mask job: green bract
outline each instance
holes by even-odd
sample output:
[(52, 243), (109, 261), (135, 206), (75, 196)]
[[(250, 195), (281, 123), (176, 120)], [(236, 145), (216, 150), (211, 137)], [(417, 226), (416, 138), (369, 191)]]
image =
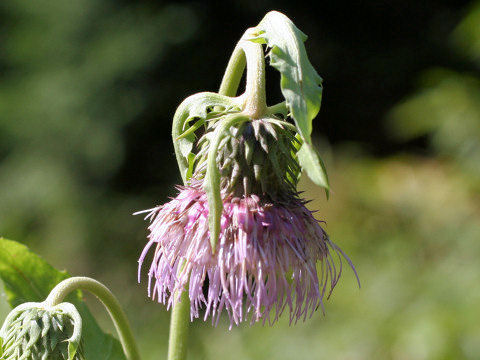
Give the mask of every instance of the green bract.
[[(220, 165), (238, 159), (238, 149), (229, 145), (234, 128), (243, 123), (262, 121), (266, 124), (278, 122), (283, 129), (293, 130), (294, 136), (286, 143), (283, 136), (273, 150), (265, 149), (269, 160), (259, 159), (254, 165), (252, 181), (260, 182), (262, 193), (272, 194), (265, 186), (281, 187), (284, 183), (296, 185), (301, 170), (304, 170), (314, 183), (325, 188), (328, 197), (329, 184), (325, 168), (311, 141), (312, 122), (319, 112), (322, 98), (322, 80), (309, 61), (304, 44), (307, 37), (283, 14), (274, 11), (268, 13), (256, 27), (248, 29), (240, 40), (232, 55), (222, 82), (219, 93), (204, 92), (191, 96), (181, 103), (174, 116), (172, 133), (177, 160), (183, 181), (187, 184), (201, 180), (208, 198), (211, 245), (214, 252), (219, 235), (222, 210), (222, 191), (226, 197), (233, 192), (233, 186), (229, 186), (228, 181), (235, 178), (238, 171), (238, 163), (228, 168), (230, 172), (222, 174)], [(265, 51), (263, 44), (268, 50), (270, 65), (280, 72), (281, 78), (280, 87), (286, 101), (270, 107), (266, 105), (265, 85)], [(236, 96), (239, 83), (246, 66), (246, 93)], [(278, 181), (263, 181), (261, 177), (268, 172), (261, 169), (264, 163), (270, 166), (268, 175), (277, 177)], [(242, 156), (247, 157), (253, 153), (251, 143), (242, 144)], [(266, 138), (256, 136), (260, 142)], [(287, 121), (289, 116), (293, 123)]]

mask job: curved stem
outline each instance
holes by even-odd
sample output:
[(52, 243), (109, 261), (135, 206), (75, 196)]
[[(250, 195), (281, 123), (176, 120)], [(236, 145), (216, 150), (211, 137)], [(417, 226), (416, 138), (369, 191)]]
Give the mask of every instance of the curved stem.
[(187, 350), (187, 343), (190, 318), (190, 303), (188, 294), (188, 290), (183, 290), (179, 303), (178, 301), (173, 308), (171, 316), (169, 340), (168, 353), (168, 360), (181, 360), (185, 359)]
[(246, 90), (245, 91), (245, 107), (243, 112), (255, 119), (261, 117), (265, 112), (267, 107), (266, 102), (265, 79), (265, 65), (263, 49), (261, 45), (247, 40), (242, 40), (242, 49), (244, 50), (247, 61)]
[(246, 82), (246, 88), (244, 96), (245, 101), (244, 108), (244, 113), (253, 118), (257, 118), (263, 115), (266, 110), (265, 75), (265, 63), (262, 45), (246, 40), (251, 30), (247, 30), (236, 46), (231, 56), (220, 86), (219, 94), (229, 96), (235, 96), (246, 65), (247, 69)]
[(230, 58), (219, 89), (219, 94), (233, 97), (236, 96), (237, 92), (246, 64), (245, 54), (239, 42), (235, 48)]
[(50, 293), (45, 302), (47, 305), (54, 306), (62, 302), (67, 295), (76, 290), (87, 290), (96, 296), (105, 306), (114, 324), (119, 336), (123, 349), (128, 360), (140, 360), (140, 355), (132, 331), (127, 318), (120, 304), (116, 298), (106, 286), (95, 280), (87, 277), (71, 277), (59, 283)]

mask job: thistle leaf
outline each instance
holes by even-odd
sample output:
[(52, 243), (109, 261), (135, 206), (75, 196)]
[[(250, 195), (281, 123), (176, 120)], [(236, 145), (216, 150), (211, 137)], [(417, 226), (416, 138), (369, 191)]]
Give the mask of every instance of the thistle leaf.
[[(184, 100), (177, 109), (173, 119), (172, 134), (177, 161), (183, 181), (186, 182), (191, 174), (188, 169), (192, 167), (193, 156), (190, 156), (194, 143), (196, 139), (195, 132), (212, 114), (218, 116), (224, 113), (234, 113), (239, 111), (239, 104), (237, 98), (232, 98), (214, 93), (206, 92), (202, 92), (191, 96)], [(215, 107), (222, 107), (222, 111), (208, 112)], [(191, 125), (190, 122), (197, 118), (197, 122)]]
[(70, 341), (69, 340), (68, 347), (68, 360), (73, 360), (77, 351), (79, 344), (78, 342)]
[(286, 102), (286, 106), (294, 120), (300, 134), (305, 142), (311, 144), (312, 121), (319, 112), (322, 96), (322, 80), (309, 61), (304, 44), (307, 36), (296, 27), (290, 19), (280, 12), (272, 11), (265, 16), (256, 28), (255, 36), (249, 40), (266, 45), (270, 50), (268, 54), (271, 65), (281, 73), (281, 90)]
[(313, 146), (304, 142), (297, 154), (300, 164), (303, 170), (305, 170), (310, 179), (316, 184), (324, 188), (326, 193), (327, 199), (329, 195), (329, 184), (327, 174), (323, 163)]
[(223, 207), (220, 188), (220, 172), (216, 160), (219, 147), (221, 142), (225, 136), (229, 134), (229, 131), (232, 126), (236, 125), (248, 120), (248, 117), (240, 114), (231, 114), (220, 120), (220, 124), (216, 128), (210, 143), (207, 161), (207, 168), (205, 177), (203, 187), (207, 195), (209, 210), (209, 219), (210, 241), (213, 254), (215, 251), (220, 233), (220, 224)]
[[(314, 149), (311, 142), (312, 122), (319, 112), (322, 98), (322, 79), (313, 67), (308, 58), (304, 44), (308, 37), (296, 27), (290, 19), (280, 12), (272, 11), (266, 15), (252, 33), (253, 37), (248, 40), (263, 44), (270, 48), (268, 55), (270, 59), (270, 65), (279, 71), (281, 75), (281, 90), (285, 100), (285, 105), (294, 121), (303, 144), (298, 155), (300, 165), (314, 183), (325, 188), (328, 194), (328, 181), (325, 169), (320, 158)], [(273, 107), (269, 111), (276, 112), (282, 110), (283, 104), (279, 104), (277, 109)]]

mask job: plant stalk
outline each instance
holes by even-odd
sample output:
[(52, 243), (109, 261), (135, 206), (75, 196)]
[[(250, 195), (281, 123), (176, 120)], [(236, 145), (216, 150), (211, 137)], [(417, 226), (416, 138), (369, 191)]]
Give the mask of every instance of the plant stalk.
[(71, 277), (57, 284), (46, 299), (45, 304), (52, 306), (58, 305), (72, 292), (76, 290), (87, 290), (93, 294), (103, 303), (109, 314), (115, 326), (127, 360), (140, 360), (139, 350), (136, 343), (128, 320), (120, 304), (117, 299), (108, 288), (101, 283), (91, 278), (85, 277)]
[(245, 103), (243, 111), (244, 113), (254, 119), (261, 118), (265, 114), (267, 107), (266, 101), (265, 78), (265, 63), (263, 49), (261, 45), (247, 40), (243, 40), (242, 45), (242, 49), (244, 50), (247, 62), (246, 87), (244, 97), (245, 95)]
[(187, 346), (190, 318), (190, 303), (187, 289), (185, 289), (181, 295), (180, 301), (176, 303), (173, 308), (171, 316), (169, 340), (168, 353), (168, 360), (183, 360), (186, 358)]
[(245, 67), (247, 68), (246, 81), (246, 87), (244, 95), (244, 107), (243, 112), (253, 119), (259, 118), (265, 114), (267, 107), (266, 102), (265, 79), (265, 64), (263, 48), (260, 44), (247, 40), (251, 35), (251, 28), (244, 34), (236, 46), (231, 56), (220, 86), (219, 94), (234, 97), (237, 92)]
[(241, 44), (242, 39), (236, 46), (230, 58), (221, 83), (220, 88), (218, 94), (227, 96), (235, 97), (246, 65), (246, 61), (245, 54), (242, 48)]
[[(247, 67), (246, 84), (243, 113), (253, 119), (263, 116), (267, 111), (265, 88), (265, 65), (263, 49), (261, 45), (244, 39), (248, 34), (248, 30), (237, 44), (231, 56), (220, 86), (219, 94), (235, 98), (245, 67)], [(185, 360), (187, 349), (187, 342), (190, 319), (190, 303), (187, 288), (181, 294), (180, 301), (176, 303), (173, 308), (171, 316), (169, 340), (168, 360)]]

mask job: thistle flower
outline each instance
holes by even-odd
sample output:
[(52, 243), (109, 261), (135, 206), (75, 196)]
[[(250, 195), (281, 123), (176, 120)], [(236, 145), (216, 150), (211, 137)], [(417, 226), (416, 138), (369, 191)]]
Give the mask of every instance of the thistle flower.
[[(356, 275), (352, 262), (329, 238), (297, 192), (297, 183), (303, 169), (316, 184), (329, 189), (325, 168), (311, 143), (311, 122), (319, 110), (322, 90), (321, 79), (308, 61), (303, 43), (306, 38), (285, 15), (270, 11), (256, 28), (247, 30), (233, 54), (226, 72), (234, 71), (242, 62), (239, 56), (244, 53), (247, 65), (246, 92), (238, 97), (224, 96), (231, 91), (229, 81), (241, 76), (226, 74), (222, 83), (223, 94), (200, 93), (187, 98), (176, 111), (173, 122), (173, 137), (177, 161), (185, 185), (178, 188), (179, 194), (166, 204), (139, 213), (148, 213), (146, 219), (150, 220), (148, 242), (139, 258), (138, 281), (148, 252), (153, 249), (153, 259), (149, 271), (148, 295), (170, 308), (177, 305), (183, 291), (188, 291), (191, 319), (200, 317), (200, 310), (205, 308), (204, 319), (211, 317), (213, 324), (217, 323), (223, 309), (228, 313), (231, 326), (246, 320), (273, 324), (285, 310), (289, 311), (291, 323), (310, 317), (319, 306), (324, 311), (323, 300), (330, 295), (342, 274), (342, 262), (345, 258)], [(280, 70), (282, 92), (286, 101), (271, 107), (266, 106), (263, 49), (259, 43), (269, 46), (270, 65)]]
[(211, 123), (206, 132), (197, 142), (199, 151), (195, 159), (196, 168), (186, 186), (178, 187), (179, 194), (168, 203), (145, 211), (150, 222), (148, 242), (139, 258), (138, 281), (141, 277), (141, 269), (149, 250), (153, 248), (153, 258), (149, 273), (148, 295), (171, 308), (180, 300), (180, 294), (188, 289), (191, 319), (200, 317), (200, 309), (205, 308), (204, 319), (211, 317), (214, 324), (218, 323), (220, 313), (224, 310), (228, 313), (231, 325), (247, 320), (273, 324), (287, 308), (291, 322), (310, 317), (319, 306), (323, 309), (323, 300), (330, 295), (341, 276), (343, 256), (354, 269), (350, 260), (330, 239), (295, 191), (300, 168), (294, 155), (297, 143), (295, 132), (277, 118), (261, 118), (242, 122), (229, 128), (217, 150), (215, 162), (219, 170), (222, 206), (218, 244), (214, 252), (211, 245), (210, 204), (204, 185), (208, 170), (204, 156), (210, 152), (212, 135), (223, 122)]
[(43, 303), (25, 303), (13, 309), (7, 317), (0, 331), (0, 358), (7, 360), (42, 360), (49, 359), (84, 360), (80, 346), (82, 323), (81, 318), (75, 307), (69, 303), (62, 303), (54, 307), (47, 306)]
[[(191, 318), (200, 317), (200, 308), (205, 307), (204, 318), (212, 317), (212, 322), (217, 323), (223, 308), (228, 312), (231, 324), (238, 324), (249, 317), (252, 323), (260, 320), (273, 324), (287, 307), (290, 313), (290, 322), (308, 318), (319, 306), (323, 308), (323, 301), (325, 294), (329, 295), (337, 283), (342, 271), (342, 255), (351, 264), (350, 260), (329, 238), (302, 200), (293, 196), (283, 201), (269, 202), (253, 194), (245, 197), (224, 197), (219, 244), (216, 253), (211, 252), (208, 222), (208, 197), (199, 185), (180, 187), (179, 195), (166, 204), (150, 210), (146, 218), (151, 220), (149, 241), (142, 253), (139, 262), (139, 282), (141, 267), (149, 250), (154, 247), (154, 257), (148, 275), (149, 279), (148, 294), (169, 307), (174, 306), (183, 290), (188, 288), (191, 305)], [(317, 270), (317, 261), (322, 264)]]

